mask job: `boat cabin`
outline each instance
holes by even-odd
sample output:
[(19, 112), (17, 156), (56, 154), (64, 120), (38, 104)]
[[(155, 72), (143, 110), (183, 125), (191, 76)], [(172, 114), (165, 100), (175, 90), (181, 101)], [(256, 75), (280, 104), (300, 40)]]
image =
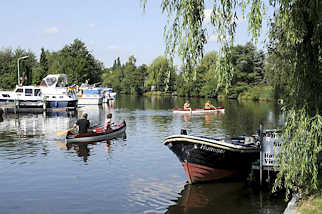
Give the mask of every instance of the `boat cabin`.
[(37, 97), (41, 97), (41, 89), (37, 87), (31, 86), (24, 86), (20, 87), (20, 86), (16, 88), (15, 93), (17, 97), (22, 96), (30, 97), (32, 96)]

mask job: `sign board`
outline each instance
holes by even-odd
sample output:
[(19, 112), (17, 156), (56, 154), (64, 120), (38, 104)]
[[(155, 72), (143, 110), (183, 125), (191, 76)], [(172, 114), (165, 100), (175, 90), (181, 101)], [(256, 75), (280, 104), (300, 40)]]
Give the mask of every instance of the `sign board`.
[(277, 159), (277, 155), (279, 152), (281, 148), (282, 140), (278, 132), (270, 131), (268, 131), (264, 133), (263, 142), (263, 166), (275, 166), (276, 164)]

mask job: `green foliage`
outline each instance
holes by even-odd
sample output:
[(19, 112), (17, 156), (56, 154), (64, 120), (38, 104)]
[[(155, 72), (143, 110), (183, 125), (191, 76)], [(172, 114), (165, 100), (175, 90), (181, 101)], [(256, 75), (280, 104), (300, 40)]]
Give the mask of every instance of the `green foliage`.
[[(309, 194), (318, 187), (317, 178), (317, 154), (321, 149), (321, 111), (322, 103), (321, 90), (322, 80), (321, 76), (322, 72), (322, 42), (321, 38), (322, 32), (322, 16), (321, 9), (322, 5), (321, 1), (298, 0), (291, 3), (284, 1), (279, 1), (280, 9), (276, 15), (271, 27), (270, 36), (270, 53), (274, 59), (278, 59), (276, 64), (273, 68), (273, 73), (287, 95), (283, 98), (286, 100), (285, 113), (287, 116), (287, 122), (283, 132), (284, 142), (281, 154), (281, 170), (276, 181), (275, 189), (282, 188), (287, 189), (287, 195), (292, 191), (299, 191), (305, 194)], [(276, 77), (282, 77), (280, 80)], [(294, 157), (298, 157), (296, 161)]]
[(177, 94), (180, 96), (189, 96), (187, 97), (194, 96), (198, 96), (202, 95), (200, 93), (203, 86), (205, 82), (204, 79), (205, 75), (204, 77), (205, 70), (203, 66), (199, 66), (193, 70), (195, 71), (193, 72), (189, 72), (188, 70), (192, 68), (182, 66), (184, 67), (181, 68), (181, 73), (178, 75), (176, 83), (177, 87)]
[(112, 68), (106, 69), (105, 70), (102, 76), (103, 84), (103, 85), (108, 87), (113, 88), (113, 90), (119, 93), (120, 91), (121, 93), (121, 81), (123, 80), (124, 76), (123, 69), (122, 71), (122, 67), (119, 56), (114, 62)]
[(251, 88), (249, 88), (245, 91), (239, 94), (238, 99), (242, 100), (243, 99), (253, 100), (256, 101), (260, 100), (267, 101), (273, 101), (274, 99), (274, 92), (273, 87), (269, 86), (265, 86), (261, 84), (262, 85), (255, 86)]
[[(322, 189), (318, 189), (320, 190), (312, 197), (309, 197), (305, 198), (303, 202), (301, 203), (297, 209), (297, 213), (300, 214), (316, 214), (321, 213), (322, 209)], [(322, 184), (322, 176), (321, 174), (319, 178), (320, 184), (321, 186)]]
[(138, 67), (137, 67), (132, 76), (131, 90), (131, 94), (143, 94), (144, 92), (144, 82), (147, 75), (147, 73), (148, 67), (144, 64)]
[(182, 58), (183, 64), (189, 64), (193, 67), (203, 55), (203, 48), (206, 41), (206, 29), (202, 26), (204, 17), (204, 0), (163, 0), (161, 4), (162, 12), (168, 14), (168, 23), (166, 27), (164, 32), (164, 36), (167, 40), (166, 47), (167, 52), (171, 55), (177, 50)]
[(69, 80), (74, 83), (79, 84), (84, 83), (87, 79), (90, 84), (96, 83), (101, 81), (101, 77), (103, 66), (99, 61), (94, 58), (92, 54), (88, 51), (85, 45), (81, 40), (75, 39), (73, 43), (64, 47), (58, 54), (59, 55), (58, 60), (59, 64), (56, 72), (60, 73), (64, 73), (68, 75)]
[(128, 60), (122, 69), (123, 69), (124, 78), (122, 79), (121, 84), (122, 92), (126, 94), (133, 94), (136, 92), (136, 88), (138, 84), (136, 79), (134, 78), (138, 75), (135, 75), (136, 71), (136, 64), (135, 66), (136, 60), (134, 56), (130, 56)]
[(120, 93), (129, 94), (143, 94), (145, 91), (145, 80), (147, 79), (148, 71), (148, 67), (144, 64), (138, 67), (135, 66), (136, 60), (134, 56), (130, 56), (127, 62), (122, 65), (119, 57), (115, 60), (111, 68), (105, 70), (104, 74), (102, 75), (103, 85), (109, 87), (113, 88), (116, 92)]
[(322, 5), (321, 1), (310, 1), (298, 0), (289, 5), (282, 0), (280, 3), (282, 7), (276, 16), (271, 28), (270, 35), (270, 52), (274, 57), (279, 59), (284, 66), (278, 67), (274, 67), (275, 72), (288, 77), (284, 80), (286, 85), (285, 89), (288, 95), (285, 99), (287, 99), (287, 103), (296, 109), (300, 109), (305, 106), (308, 106), (309, 115), (314, 115), (317, 110), (321, 112), (322, 98), (320, 95), (322, 82), (321, 74), (322, 70), (322, 42), (321, 38), (322, 32), (322, 16), (321, 9)]
[(46, 77), (48, 73), (48, 62), (47, 58), (46, 54), (47, 55), (44, 49), (45, 48), (41, 48), (40, 63), (40, 68), (38, 72), (39, 72), (38, 79), (34, 81), (40, 83), (42, 79)]
[(32, 85), (39, 85), (41, 81), (44, 78), (41, 76), (43, 73), (43, 69), (39, 63), (36, 63), (34, 67), (33, 66), (32, 79)]
[(218, 84), (216, 74), (216, 69), (219, 57), (217, 52), (213, 51), (206, 54), (201, 60), (200, 66), (201, 68), (202, 66), (205, 71), (204, 77), (204, 83), (201, 88), (200, 93), (201, 96), (210, 97), (216, 97), (217, 95), (217, 86)]
[[(264, 78), (264, 53), (261, 51), (257, 51), (252, 43), (248, 43), (244, 46), (240, 45), (231, 47), (231, 52), (232, 65), (235, 72), (234, 72), (231, 84), (228, 88), (228, 92), (227, 97), (233, 99), (237, 99), (240, 94), (252, 87), (260, 84)], [(218, 72), (217, 67), (222, 59), (215, 51), (207, 54), (201, 59), (200, 64), (190, 71), (189, 70), (189, 66), (183, 66), (181, 70), (181, 74), (178, 78), (177, 85), (181, 85), (177, 89), (178, 95), (183, 96), (196, 96), (217, 97), (218, 93), (224, 89), (219, 87), (219, 82), (217, 72)], [(256, 99), (265, 96), (257, 95), (256, 93)]]
[(64, 47), (64, 48), (59, 51), (55, 52), (48, 52), (43, 55), (43, 60), (41, 64), (41, 69), (42, 67), (44, 73), (42, 75), (46, 75), (46, 60), (48, 65), (48, 73), (52, 74), (56, 74), (61, 73), (67, 74), (69, 83), (73, 83), (78, 84), (84, 83), (87, 79), (91, 85), (101, 81), (101, 76), (103, 72), (103, 64), (94, 58), (92, 54), (87, 50), (87, 48), (83, 42), (77, 39), (75, 39), (73, 43)]
[(264, 67), (265, 71), (264, 82), (268, 85), (272, 86), (274, 91), (274, 97), (275, 99), (284, 98), (288, 95), (286, 91), (287, 87), (288, 74), (284, 72), (283, 73), (279, 72), (281, 70), (277, 68), (279, 68), (286, 67), (282, 69), (285, 71), (289, 71), (290, 69), (290, 65), (282, 62), (285, 61), (275, 55), (271, 54), (266, 57), (265, 61), (265, 65)]
[(234, 99), (238, 98), (239, 94), (245, 91), (252, 86), (257, 85), (263, 80), (264, 76), (264, 55), (262, 51), (257, 51), (252, 43), (248, 43), (244, 46), (240, 45), (234, 46), (231, 49), (231, 56), (232, 64), (234, 71), (233, 77), (231, 82), (231, 86), (228, 89), (228, 97)]
[(322, 119), (321, 115), (317, 114), (311, 118), (307, 113), (307, 110), (303, 108), (299, 111), (294, 109), (288, 110), (286, 121), (286, 124), (283, 130), (283, 137), (282, 151), (279, 155), (279, 172), (274, 186), (274, 190), (285, 187), (286, 191), (286, 197), (289, 197), (291, 192), (302, 192), (304, 195), (312, 192), (318, 189), (318, 173), (319, 161), (318, 157), (322, 149), (322, 141), (321, 137), (322, 127)]
[(24, 84), (30, 84), (32, 83), (33, 73), (33, 69), (36, 65), (37, 63), (35, 55), (31, 52), (19, 48), (15, 50), (9, 49), (7, 49), (3, 51), (0, 51), (0, 88), (7, 89), (12, 89), (17, 85), (18, 81), (18, 73), (17, 62), (18, 58), (25, 56), (28, 56), (28, 58), (21, 60), (19, 60), (19, 69), (20, 77), (21, 79), (23, 75), (24, 77)]
[(145, 83), (145, 87), (147, 91), (154, 90), (164, 92), (170, 91), (174, 91), (175, 87), (175, 83), (176, 77), (175, 68), (172, 61), (162, 56), (158, 56), (152, 63), (148, 68), (148, 75), (147, 79)]
[(189, 82), (184, 81), (183, 73), (180, 73), (177, 77), (176, 81), (177, 89), (176, 88), (177, 95), (182, 96), (190, 96), (189, 92), (190, 90), (190, 88), (188, 84), (187, 83)]

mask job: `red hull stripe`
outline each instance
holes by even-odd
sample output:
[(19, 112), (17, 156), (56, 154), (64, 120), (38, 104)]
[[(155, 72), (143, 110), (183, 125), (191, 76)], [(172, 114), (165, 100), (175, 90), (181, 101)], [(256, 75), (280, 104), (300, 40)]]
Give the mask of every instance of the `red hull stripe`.
[(233, 170), (228, 170), (216, 169), (205, 166), (204, 166), (197, 164), (182, 162), (182, 164), (185, 170), (188, 181), (190, 184), (204, 181), (208, 181), (215, 180), (231, 176), (237, 172)]

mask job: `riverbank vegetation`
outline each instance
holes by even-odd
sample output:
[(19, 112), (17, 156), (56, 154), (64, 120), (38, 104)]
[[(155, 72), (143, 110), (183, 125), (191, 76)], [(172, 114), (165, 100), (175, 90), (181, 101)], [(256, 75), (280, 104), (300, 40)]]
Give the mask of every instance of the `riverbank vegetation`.
[(47, 74), (64, 73), (68, 75), (68, 79), (70, 83), (81, 84), (87, 80), (91, 84), (98, 83), (103, 86), (113, 88), (117, 93), (143, 95), (141, 94), (149, 95), (153, 94), (204, 97), (223, 97), (233, 99), (270, 100), (274, 100), (281, 97), (280, 88), (274, 86), (275, 81), (270, 81), (273, 75), (271, 69), (275, 65), (266, 59), (270, 59), (262, 51), (258, 51), (254, 45), (250, 42), (244, 45), (239, 45), (231, 47), (232, 55), (232, 65), (236, 72), (234, 73), (231, 84), (228, 89), (228, 93), (225, 93), (224, 87), (219, 87), (219, 83), (216, 75), (216, 69), (221, 59), (220, 55), (215, 50), (208, 53), (193, 67), (182, 66), (180, 67), (176, 66), (171, 59), (163, 56), (159, 56), (149, 65), (144, 64), (137, 65), (135, 56), (130, 56), (126, 62), (122, 62), (118, 56), (111, 67), (104, 68), (103, 64), (92, 55), (82, 41), (76, 39), (70, 44), (66, 45), (60, 50), (51, 52), (42, 48), (39, 63), (37, 60), (34, 53), (19, 48), (15, 50), (10, 49), (0, 50), (0, 88), (7, 89), (13, 89), (17, 81), (17, 59), (22, 56), (28, 55), (28, 58), (20, 62), (20, 74), (26, 85), (33, 84), (39, 84)]
[[(315, 194), (310, 196), (300, 203), (298, 208), (297, 209), (297, 213), (300, 214), (321, 214), (322, 212), (322, 189), (319, 189)], [(320, 175), (319, 182), (320, 180), (320, 185), (322, 185), (322, 175)]]

